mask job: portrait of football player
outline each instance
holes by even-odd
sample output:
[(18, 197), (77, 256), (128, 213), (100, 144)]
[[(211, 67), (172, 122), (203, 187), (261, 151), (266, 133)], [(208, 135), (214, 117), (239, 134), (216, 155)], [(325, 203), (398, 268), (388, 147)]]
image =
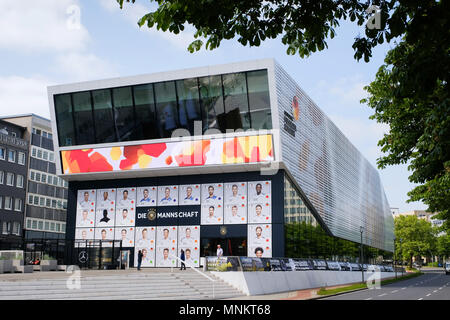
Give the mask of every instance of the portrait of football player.
[(176, 254), (176, 250), (172, 250), (172, 248), (158, 247), (156, 253), (156, 266), (159, 267), (177, 267), (177, 262), (176, 264), (177, 259), (172, 257)]
[(219, 183), (220, 184), (202, 184), (201, 197), (201, 203), (204, 204), (208, 204), (217, 206), (219, 205), (223, 206), (223, 184)]
[(245, 182), (237, 182), (235, 183), (225, 183), (224, 186), (224, 191), (225, 205), (230, 204), (247, 204), (247, 183)]
[(86, 209), (91, 212), (94, 212), (95, 208), (96, 194), (96, 190), (78, 190), (77, 195), (77, 210), (84, 209)]
[(206, 224), (210, 225), (217, 224), (223, 224), (223, 208), (221, 207), (216, 206), (212, 205), (202, 205), (201, 208), (201, 224)]
[(79, 227), (94, 227), (95, 223), (95, 212), (93, 212), (89, 209), (86, 209), (82, 208), (84, 209), (80, 209), (77, 211), (76, 226)]
[(156, 228), (156, 246), (159, 247), (175, 248), (174, 250), (176, 249), (177, 245), (177, 237), (178, 239), (177, 231), (177, 227), (175, 226), (159, 226), (157, 227)]
[(248, 212), (248, 217), (249, 223), (271, 223), (271, 215), (270, 211), (271, 209), (268, 203), (253, 203), (249, 205)]
[(127, 208), (120, 208), (116, 210), (116, 226), (134, 226), (135, 224), (135, 212), (134, 210), (130, 210)]
[(103, 247), (107, 247), (112, 246), (112, 240), (114, 240), (114, 228), (104, 227), (106, 228), (95, 228), (95, 240), (100, 240), (102, 241), (102, 245)]
[(182, 205), (191, 205), (200, 204), (200, 185), (181, 185), (180, 188), (180, 197), (179, 204)]
[(246, 206), (242, 204), (227, 204), (226, 206), (225, 204), (224, 219), (224, 223), (227, 224), (243, 224), (247, 223), (247, 213)]
[(115, 225), (115, 214), (114, 209), (110, 208), (111, 209), (100, 209), (96, 210), (95, 226), (98, 227), (110, 227)]
[(156, 206), (157, 202), (157, 187), (155, 186), (149, 186), (147, 187), (141, 187), (137, 188), (137, 197), (136, 206)]
[(115, 189), (100, 189), (96, 191), (97, 196), (96, 199), (96, 209), (108, 209), (112, 208), (115, 209), (116, 191)]
[(140, 249), (142, 253), (143, 254), (142, 259), (141, 267), (154, 267), (155, 265), (155, 250), (152, 246), (151, 248), (135, 248), (135, 266), (137, 266), (138, 252)]
[(183, 248), (188, 247), (193, 247), (198, 246), (200, 239), (200, 227), (198, 226), (179, 226), (178, 229), (178, 246)]
[(78, 247), (85, 247), (87, 242), (88, 244), (91, 243), (94, 238), (94, 228), (76, 228), (76, 232), (75, 237), (76, 242), (80, 242), (78, 243)]
[(248, 257), (256, 257), (257, 252), (256, 248), (263, 248), (262, 257), (271, 257), (272, 246), (271, 242), (272, 242), (271, 236), (272, 238), (271, 224), (248, 224)]
[(129, 208), (127, 209), (133, 208), (133, 211), (136, 205), (136, 188), (132, 187), (128, 188), (118, 188), (116, 192), (116, 209), (121, 208)]
[(135, 230), (135, 246), (138, 247), (154, 248), (156, 244), (155, 242), (156, 236), (156, 227), (137, 227)]
[(178, 205), (178, 186), (159, 186), (158, 189), (158, 206), (173, 206)]
[[(115, 233), (114, 240), (121, 240), (122, 242), (122, 247), (134, 247), (135, 230), (134, 227), (116, 227), (115, 229)], [(119, 245), (118, 242), (117, 245)]]
[(248, 203), (250, 204), (263, 203), (267, 203), (271, 204), (271, 181), (259, 181), (255, 182), (248, 182)]

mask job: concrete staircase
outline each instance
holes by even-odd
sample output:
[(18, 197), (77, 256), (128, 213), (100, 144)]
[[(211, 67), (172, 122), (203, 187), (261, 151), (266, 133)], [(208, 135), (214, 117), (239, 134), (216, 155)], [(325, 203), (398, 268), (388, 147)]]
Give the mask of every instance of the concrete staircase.
[(59, 300), (118, 300), (131, 299), (135, 300), (148, 299), (162, 299), (166, 300), (173, 299), (179, 300), (188, 299), (222, 299), (243, 296), (241, 292), (225, 283), (208, 272), (208, 276), (216, 280), (213, 287), (212, 282), (201, 275), (191, 270), (171, 272), (165, 271), (141, 273), (137, 272), (121, 274), (90, 275), (81, 273), (81, 289), (68, 289), (66, 283), (71, 274), (60, 274), (54, 277), (49, 273), (47, 277), (42, 273), (38, 279), (15, 280), (3, 281), (0, 276), (0, 300), (26, 300), (30, 299)]

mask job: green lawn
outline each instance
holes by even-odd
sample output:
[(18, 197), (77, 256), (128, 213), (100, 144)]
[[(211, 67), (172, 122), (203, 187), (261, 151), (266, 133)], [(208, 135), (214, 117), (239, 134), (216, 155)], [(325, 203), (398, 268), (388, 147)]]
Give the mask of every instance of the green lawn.
[[(349, 291), (360, 289), (366, 289), (368, 284), (364, 283), (358, 283), (356, 284), (355, 284), (339, 288), (332, 289), (328, 289), (322, 288), (316, 293), (319, 295), (330, 295), (339, 293)], [(381, 283), (382, 286), (385, 285), (408, 279), (422, 275), (422, 273), (420, 272), (416, 272), (402, 276), (398, 276), (398, 278), (397, 279), (393, 278), (393, 279), (382, 280)]]

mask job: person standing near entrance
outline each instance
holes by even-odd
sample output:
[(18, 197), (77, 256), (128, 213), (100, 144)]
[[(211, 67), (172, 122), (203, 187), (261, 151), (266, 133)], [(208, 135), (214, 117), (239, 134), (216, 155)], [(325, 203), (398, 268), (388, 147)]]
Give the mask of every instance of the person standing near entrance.
[(181, 261), (181, 266), (180, 270), (184, 270), (182, 269), (186, 270), (186, 267), (184, 262), (185, 260), (185, 253), (183, 249), (181, 249), (181, 253), (180, 258), (182, 262)]
[(217, 257), (220, 258), (223, 256), (223, 249), (222, 249), (220, 244), (218, 244), (217, 247)]
[(141, 266), (142, 262), (143, 254), (141, 250), (139, 250), (138, 253), (138, 265), (137, 270), (139, 271), (141, 270)]

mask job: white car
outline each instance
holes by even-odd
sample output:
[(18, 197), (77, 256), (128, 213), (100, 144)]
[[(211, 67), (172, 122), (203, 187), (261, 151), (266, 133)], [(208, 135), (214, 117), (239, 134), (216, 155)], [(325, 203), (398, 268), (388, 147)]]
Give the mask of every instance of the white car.
[(446, 275), (450, 274), (450, 262), (446, 262), (444, 265), (444, 267)]

